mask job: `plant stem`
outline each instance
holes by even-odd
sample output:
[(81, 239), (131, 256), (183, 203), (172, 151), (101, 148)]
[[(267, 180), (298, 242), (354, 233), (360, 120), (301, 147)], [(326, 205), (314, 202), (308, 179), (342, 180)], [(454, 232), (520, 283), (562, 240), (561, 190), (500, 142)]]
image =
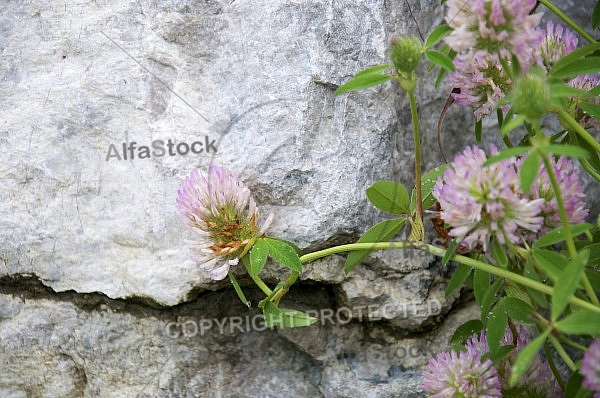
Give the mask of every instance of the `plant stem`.
[(585, 272), (583, 272), (581, 278), (584, 288), (585, 289), (593, 304), (598, 305), (600, 305), (600, 301), (599, 301), (591, 283)]
[(557, 112), (561, 118), (569, 124), (574, 131), (592, 147), (596, 151), (600, 152), (600, 143), (594, 139), (594, 137), (589, 134), (569, 113), (563, 110), (558, 110)]
[[(367, 250), (396, 249), (402, 249), (408, 246), (414, 249), (423, 250), (436, 256), (443, 257), (446, 252), (445, 249), (428, 244), (411, 242), (379, 242), (377, 243), (357, 243), (342, 245), (303, 255), (300, 259), (302, 263), (307, 263), (331, 255), (348, 251)], [(522, 285), (549, 295), (553, 295), (553, 288), (513, 272), (479, 261), (460, 255), (456, 254), (451, 257), (452, 260), (512, 281)], [(568, 301), (577, 307), (595, 312), (600, 313), (600, 307), (573, 296)]]
[(558, 183), (555, 171), (547, 153), (540, 151), (541, 156), (553, 190), (556, 198), (559, 213), (569, 254), (571, 258), (575, 257), (577, 253), (570, 227), (568, 217), (559, 184)]
[[(521, 275), (499, 267), (464, 256), (455, 254), (450, 258), (452, 260), (495, 275), (501, 277), (547, 294), (551, 295), (553, 291), (552, 287), (543, 284), (539, 282)], [(431, 253), (443, 257), (446, 251), (443, 249), (433, 246), (427, 249)], [(598, 312), (600, 312), (600, 308), (597, 308)]]
[(547, 7), (551, 11), (559, 17), (574, 30), (576, 31), (589, 42), (593, 43), (597, 41), (577, 24), (573, 21), (550, 1), (548, 0), (539, 0), (539, 2)]
[(416, 204), (417, 218), (422, 221), (423, 210), (422, 203), (422, 194), (421, 173), (422, 163), (420, 139), (418, 112), (414, 93), (415, 89), (414, 88), (407, 90), (410, 106), (413, 129), (413, 134), (415, 150), (415, 180)]
[(231, 271), (229, 271), (228, 274), (236, 292), (241, 301), (242, 301), (249, 309), (251, 305), (250, 303), (245, 296), (238, 283), (237, 280)]
[(552, 334), (549, 334), (548, 337), (551, 342), (558, 353), (565, 363), (572, 371), (576, 371), (578, 369), (577, 368), (575, 364), (558, 341)]
[(591, 175), (596, 181), (600, 181), (600, 174), (595, 171), (589, 163), (589, 162), (585, 160), (581, 160), (580, 163), (587, 173)]
[(548, 363), (553, 373), (553, 374), (561, 389), (563, 392), (565, 389), (565, 384), (563, 379), (560, 373), (556, 367), (554, 360), (551, 353), (548, 345), (546, 340), (546, 342), (544, 342), (544, 350), (546, 357)]
[(277, 305), (281, 299), (287, 292), (288, 291), (290, 286), (296, 281), (300, 273), (296, 271), (292, 271), (290, 275), (284, 282), (283, 286), (275, 293), (271, 299), (271, 301), (272, 301)]
[(558, 336), (558, 340), (570, 346), (583, 352), (587, 352), (587, 347), (584, 346), (568, 338), (561, 334)]
[[(568, 217), (563, 198), (553, 165), (550, 161), (549, 155), (540, 151), (551, 185), (555, 194), (563, 230), (570, 258), (574, 258), (577, 254), (577, 251), (575, 245), (570, 226)], [(600, 303), (587, 276), (584, 271), (581, 277), (582, 283), (586, 292), (593, 304), (600, 305)]]
[(272, 294), (272, 290), (264, 283), (260, 277), (256, 276), (251, 276), (251, 277), (258, 287), (268, 296)]
[(258, 275), (253, 275), (253, 274), (250, 269), (250, 265), (248, 257), (250, 256), (246, 255), (242, 257), (242, 261), (248, 273), (252, 279), (261, 290), (268, 296), (270, 296), (273, 292), (262, 280)]

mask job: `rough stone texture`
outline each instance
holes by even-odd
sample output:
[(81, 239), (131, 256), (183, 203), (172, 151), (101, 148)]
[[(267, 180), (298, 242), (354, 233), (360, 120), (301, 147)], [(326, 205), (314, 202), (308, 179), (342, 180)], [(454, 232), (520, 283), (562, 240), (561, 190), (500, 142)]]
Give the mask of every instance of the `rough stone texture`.
[[(253, 318), (258, 311), (242, 306), (226, 282), (210, 282), (195, 263), (184, 240), (194, 237), (174, 210), (176, 187), (192, 168), (218, 164), (232, 169), (249, 185), (264, 213), (275, 213), (271, 235), (292, 240), (307, 251), (350, 242), (384, 216), (367, 203), (364, 191), (374, 180), (391, 179), (411, 186), (413, 145), (407, 99), (393, 83), (335, 98), (334, 89), (365, 66), (386, 62), (386, 47), (393, 36), (416, 32), (407, 3), (424, 33), (441, 21), (442, 11), (436, 1), (257, 1), (237, 0), (108, 2), (87, 3), (51, 2), (4, 2), (0, 7), (0, 147), (6, 158), (0, 165), (0, 261), (0, 397), (340, 397), (419, 397), (419, 371), (433, 352), (445, 349), (454, 327), (476, 316), (476, 308), (457, 294), (445, 299), (443, 293), (451, 269), (443, 269), (429, 257), (408, 257), (406, 252), (388, 251), (374, 254), (347, 277), (343, 272), (344, 256), (333, 256), (308, 265), (285, 301), (291, 307), (316, 311), (322, 322), (309, 328), (286, 330), (236, 329), (231, 317)], [(217, 153), (122, 160), (107, 157), (111, 144), (120, 152), (122, 143), (149, 145), (155, 140), (204, 143), (215, 139)], [(419, 88), (425, 169), (442, 161), (435, 142), (435, 125), (449, 88), (435, 89), (428, 78)], [(472, 120), (465, 111), (453, 109), (445, 125), (444, 146), (449, 157), (469, 141)], [(280, 279), (286, 270), (271, 263), (263, 275), (268, 284)], [(589, 0), (568, 5), (579, 15), (594, 2)], [(255, 304), (262, 298), (259, 292), (246, 286), (248, 298)], [(250, 279), (237, 269), (241, 285), (250, 286)], [(228, 319), (222, 334), (215, 320)], [(194, 326), (211, 328), (192, 336)], [(411, 347), (417, 355), (398, 356)]]
[[(0, 302), (3, 309), (0, 320), (0, 394), (3, 398), (32, 397), (283, 397), (410, 397), (419, 395), (421, 377), (413, 368), (425, 365), (433, 347), (446, 349), (448, 337), (458, 325), (477, 316), (473, 303), (448, 315), (441, 329), (423, 334), (412, 334), (384, 324), (354, 320), (332, 323), (328, 321), (303, 329), (263, 330), (260, 321), (253, 323), (257, 310), (249, 310), (238, 302), (233, 291), (207, 294), (193, 302), (165, 310), (155, 309), (126, 300), (111, 300), (96, 294), (83, 295), (74, 293), (50, 294), (35, 280), (21, 280), (21, 297), (0, 292)], [(332, 306), (331, 291), (321, 287), (304, 287), (303, 292), (292, 293), (288, 301), (296, 303), (306, 302), (308, 294), (312, 304), (324, 309)], [(231, 325), (238, 316), (242, 319), (239, 327)], [(260, 292), (251, 291), (251, 299)], [(220, 320), (221, 330), (215, 320)]]
[[(406, 32), (412, 20), (398, 17), (407, 5), (394, 6), (380, 0), (356, 3), (239, 1), (108, 3), (104, 5), (61, 5), (43, 2), (3, 5), (2, 90), (3, 119), (0, 144), (8, 157), (0, 167), (2, 208), (1, 232), (14, 237), (4, 244), (6, 263), (1, 274), (33, 274), (56, 291), (101, 292), (112, 298), (141, 296), (169, 306), (186, 300), (191, 290), (214, 288), (191, 258), (183, 238), (193, 237), (176, 212), (173, 201), (180, 181), (193, 168), (215, 163), (234, 169), (251, 188), (261, 207), (276, 214), (271, 234), (292, 240), (302, 247), (321, 247), (341, 241), (350, 241), (374, 220), (375, 211), (365, 201), (364, 189), (377, 179), (392, 179), (411, 168), (411, 156), (398, 156), (410, 149), (395, 145), (397, 126), (393, 86), (335, 98), (333, 89), (368, 64), (383, 63), (390, 30)], [(148, 146), (155, 140), (191, 143), (206, 137), (216, 142), (217, 153), (118, 160), (109, 146), (114, 144), (119, 153), (124, 142)], [(425, 28), (440, 11), (432, 1), (411, 5)], [(208, 122), (165, 87), (165, 83), (210, 122)], [(128, 53), (148, 69), (143, 69)]]

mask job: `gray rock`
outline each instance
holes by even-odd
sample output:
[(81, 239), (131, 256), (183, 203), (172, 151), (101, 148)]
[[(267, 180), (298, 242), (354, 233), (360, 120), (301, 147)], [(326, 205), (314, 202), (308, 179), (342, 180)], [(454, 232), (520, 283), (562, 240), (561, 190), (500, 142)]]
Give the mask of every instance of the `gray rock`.
[[(167, 311), (136, 304), (130, 300), (111, 300), (99, 295), (83, 295), (75, 293), (49, 293), (35, 280), (20, 281), (20, 288), (29, 291), (25, 300), (0, 292), (2, 303), (20, 307), (20, 312), (0, 322), (0, 391), (5, 397), (224, 397), (338, 397), (420, 397), (421, 376), (414, 370), (422, 367), (433, 353), (447, 349), (447, 338), (458, 325), (477, 316), (477, 306), (472, 304), (447, 316), (439, 329), (433, 332), (411, 334), (382, 323), (352, 320), (319, 323), (306, 328), (265, 330), (256, 309), (247, 310), (232, 291), (207, 294), (193, 302), (175, 307)], [(291, 293), (290, 302), (297, 303), (307, 299), (326, 308), (332, 304), (329, 290), (304, 285), (303, 292)], [(251, 299), (260, 292), (251, 291)]]
[[(270, 233), (309, 249), (353, 240), (380, 215), (366, 203), (364, 189), (377, 179), (410, 180), (411, 160), (396, 143), (397, 124), (393, 85), (337, 97), (333, 89), (367, 65), (386, 62), (386, 45), (392, 33), (407, 31), (413, 20), (399, 17), (407, 5), (391, 6), (380, 0), (359, 3), (295, 2), (255, 4), (214, 0), (199, 5), (188, 1), (167, 4), (150, 1), (126, 5), (56, 7), (51, 4), (3, 5), (2, 109), (8, 109), (0, 134), (0, 146), (8, 156), (0, 167), (2, 177), (0, 233), (8, 238), (3, 248), (7, 261), (1, 275), (33, 274), (56, 291), (100, 292), (112, 298), (141, 297), (166, 306), (189, 300), (191, 292), (222, 287), (209, 281), (192, 258), (185, 240), (194, 237), (174, 209), (178, 185), (191, 169), (214, 163), (233, 169), (251, 188), (263, 211), (276, 214)], [(139, 153), (123, 155), (122, 143), (149, 146), (156, 140), (184, 143), (215, 141), (216, 152), (139, 159)], [(429, 2), (412, 6), (421, 23), (428, 27), (442, 12)]]

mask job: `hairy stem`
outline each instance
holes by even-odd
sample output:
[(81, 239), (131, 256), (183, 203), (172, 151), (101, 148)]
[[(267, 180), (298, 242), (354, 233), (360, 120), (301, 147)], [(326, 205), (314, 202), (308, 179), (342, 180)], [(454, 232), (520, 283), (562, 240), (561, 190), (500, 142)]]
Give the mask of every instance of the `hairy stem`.
[(548, 362), (548, 365), (550, 365), (550, 369), (562, 391), (565, 391), (566, 386), (564, 381), (554, 362), (554, 358), (552, 357), (552, 353), (550, 352), (550, 348), (548, 345), (548, 341), (544, 342), (544, 353), (546, 354), (546, 358)]
[(415, 149), (415, 180), (416, 204), (417, 216), (419, 220), (422, 220), (423, 211), (422, 202), (422, 194), (421, 173), (422, 163), (420, 139), (419, 124), (417, 106), (414, 94), (414, 88), (407, 90), (409, 98), (413, 128), (413, 134)]
[[(574, 258), (577, 254), (577, 251), (575, 245), (562, 193), (556, 175), (555, 171), (548, 154), (542, 152), (542, 158), (552, 187), (555, 194), (563, 230), (570, 258)], [(600, 303), (587, 276), (584, 271), (581, 277), (582, 283), (586, 292), (593, 304), (600, 305)]]
[(273, 291), (266, 285), (258, 275), (253, 275), (253, 274), (250, 269), (250, 265), (248, 257), (250, 256), (246, 255), (242, 257), (242, 261), (248, 273), (252, 279), (261, 290), (268, 296), (272, 295)]
[(572, 235), (567, 213), (559, 183), (558, 182), (554, 168), (550, 160), (549, 155), (545, 153), (541, 153), (543, 162), (556, 198), (559, 213), (570, 258), (574, 258), (577, 253)]
[(555, 364), (552, 354), (550, 351), (549, 346), (546, 341), (544, 344), (544, 350), (546, 357), (548, 363), (554, 376), (560, 387), (563, 392), (565, 388), (566, 387), (563, 379)]
[(567, 112), (563, 110), (560, 110), (557, 112), (562, 119), (569, 124), (572, 129), (595, 150), (600, 153), (600, 143), (592, 136)]
[(300, 274), (296, 271), (292, 271), (290, 275), (288, 277), (284, 282), (282, 286), (279, 290), (275, 292), (271, 298), (271, 302), (272, 301), (277, 305), (281, 299), (287, 292), (292, 284), (296, 281), (299, 275)]
[(255, 276), (251, 278), (253, 279), (253, 280), (256, 284), (266, 295), (270, 295), (272, 294), (272, 290), (257, 276)]
[(593, 177), (596, 181), (600, 181), (600, 174), (595, 171), (592, 167), (589, 162), (585, 160), (581, 160), (580, 163), (587, 173)]
[(251, 305), (250, 303), (245, 296), (238, 283), (237, 280), (231, 271), (230, 272), (229, 270), (228, 275), (237, 294), (241, 301), (242, 301), (249, 309)]
[[(442, 257), (447, 253), (445, 249), (429, 244), (419, 243), (415, 246), (414, 242), (379, 242), (377, 243), (356, 243), (337, 246), (304, 255), (300, 259), (302, 263), (307, 263), (331, 255), (350, 251), (365, 250), (398, 249), (403, 249), (407, 247), (414, 249), (426, 251), (437, 256)], [(552, 287), (521, 275), (462, 255), (454, 254), (450, 259), (456, 262), (461, 263), (520, 284), (548, 295), (552, 295), (554, 291)], [(568, 301), (577, 307), (595, 312), (600, 313), (600, 307), (573, 296)]]
[(576, 371), (577, 369), (576, 365), (566, 352), (562, 346), (555, 337), (551, 334), (547, 336), (551, 342), (559, 355), (563, 360), (568, 367), (573, 371)]
[(583, 352), (587, 352), (588, 348), (568, 338), (562, 334), (558, 335), (558, 340), (563, 343)]

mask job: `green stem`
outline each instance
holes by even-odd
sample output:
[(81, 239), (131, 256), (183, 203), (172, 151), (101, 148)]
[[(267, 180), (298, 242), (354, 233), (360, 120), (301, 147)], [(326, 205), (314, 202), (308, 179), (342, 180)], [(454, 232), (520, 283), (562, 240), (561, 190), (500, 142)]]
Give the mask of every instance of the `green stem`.
[(563, 110), (558, 110), (557, 112), (562, 119), (567, 122), (576, 133), (589, 144), (592, 148), (598, 152), (600, 152), (600, 143), (594, 139), (594, 137), (589, 134), (569, 113)]
[(564, 391), (566, 386), (565, 385), (564, 381), (560, 373), (556, 367), (553, 357), (551, 353), (548, 345), (546, 340), (546, 342), (544, 342), (544, 350), (546, 357), (548, 363), (553, 373), (555, 378), (559, 385), (562, 391)]
[(583, 352), (587, 352), (587, 347), (584, 346), (568, 338), (561, 334), (560, 336), (559, 334), (558, 340), (570, 346)]
[(251, 276), (251, 277), (258, 287), (268, 296), (272, 294), (272, 290), (257, 276)]
[(584, 288), (587, 294), (590, 298), (593, 304), (598, 305), (600, 305), (600, 302), (597, 297), (589, 279), (586, 273), (584, 272), (583, 271), (581, 278)]
[[(574, 258), (577, 254), (577, 251), (575, 245), (566, 209), (563, 198), (553, 165), (550, 161), (549, 155), (540, 151), (551, 185), (555, 194), (563, 230), (570, 258)], [(593, 304), (600, 305), (600, 303), (586, 274), (582, 272), (581, 280), (586, 292)]]
[(250, 269), (250, 265), (248, 257), (250, 256), (246, 255), (242, 257), (242, 261), (248, 273), (252, 279), (261, 290), (268, 296), (270, 296), (273, 292), (262, 280), (258, 275), (253, 275), (253, 274)]
[(548, 0), (539, 0), (539, 2), (547, 7), (551, 11), (559, 17), (574, 30), (576, 31), (589, 42), (592, 43), (596, 42), (596, 40), (565, 14), (553, 4)]
[(600, 174), (595, 171), (592, 167), (589, 162), (583, 159), (580, 162), (580, 163), (587, 173), (591, 175), (596, 181), (600, 181)]
[(237, 281), (237, 280), (231, 271), (230, 272), (229, 270), (228, 275), (237, 294), (241, 301), (249, 308), (251, 307), (251, 303), (248, 301), (240, 287), (238, 282)]
[[(455, 254), (450, 258), (452, 260), (495, 275), (520, 284), (538, 291), (551, 295), (553, 291), (552, 287), (543, 284), (539, 282), (508, 270), (467, 257)], [(431, 253), (441, 257), (445, 254), (445, 250), (434, 246), (432, 246), (427, 250)], [(600, 313), (600, 307), (596, 310)]]
[(551, 342), (558, 353), (565, 363), (572, 371), (576, 371), (577, 369), (576, 365), (566, 352), (562, 346), (555, 337), (551, 334), (547, 336)]
[(422, 194), (421, 173), (422, 163), (420, 139), (418, 112), (414, 92), (414, 88), (407, 91), (409, 99), (413, 129), (413, 135), (415, 150), (415, 177), (416, 207), (417, 215), (418, 219), (422, 221), (423, 210), (422, 203)]
[[(331, 255), (350, 251), (365, 250), (398, 249), (402, 249), (408, 246), (413, 249), (423, 250), (440, 257), (444, 256), (446, 250), (432, 245), (421, 243), (415, 246), (414, 242), (380, 242), (376, 243), (357, 243), (342, 245), (303, 255), (300, 259), (302, 263), (307, 263)], [(513, 281), (522, 285), (549, 295), (553, 295), (553, 288), (536, 281), (523, 276), (465, 256), (456, 254), (451, 257), (452, 260), (509, 280)], [(572, 296), (568, 301), (579, 308), (595, 312), (600, 313), (600, 307), (576, 297)]]
[(277, 305), (281, 299), (287, 292), (292, 284), (296, 281), (300, 273), (296, 271), (292, 271), (290, 275), (284, 282), (283, 286), (271, 297), (271, 301), (272, 301)]
[(554, 168), (547, 153), (540, 151), (541, 156), (553, 190), (556, 198), (559, 213), (569, 254), (570, 258), (574, 258), (577, 254), (569, 222), (567, 213), (561, 191), (559, 186)]

